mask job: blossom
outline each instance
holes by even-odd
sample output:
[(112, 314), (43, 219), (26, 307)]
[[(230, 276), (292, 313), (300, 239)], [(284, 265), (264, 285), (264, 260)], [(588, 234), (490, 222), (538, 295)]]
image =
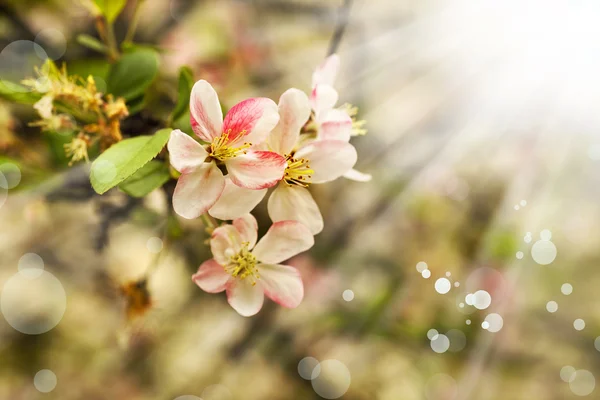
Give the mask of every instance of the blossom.
[[(168, 143), (171, 165), (182, 174), (179, 178), (173, 197), (173, 205), (177, 214), (188, 219), (196, 218), (211, 209), (224, 194), (232, 204), (222, 202), (219, 207), (223, 214), (216, 217), (223, 219), (232, 219), (236, 216), (226, 210), (233, 210), (240, 214), (239, 198), (230, 196), (232, 185), (244, 188), (249, 192), (256, 190), (263, 190), (274, 185), (282, 178), (286, 164), (285, 158), (275, 152), (254, 150), (252, 146), (263, 142), (279, 120), (276, 103), (266, 98), (251, 98), (238, 103), (227, 114), (224, 120), (216, 92), (208, 82), (200, 80), (193, 86), (190, 101), (191, 125), (196, 135), (209, 144), (203, 146), (191, 137), (177, 129), (172, 132)], [(220, 167), (226, 169), (228, 175), (224, 176)], [(247, 203), (242, 202), (242, 208), (247, 207)]]
[(242, 316), (253, 316), (262, 308), (265, 295), (286, 308), (295, 308), (302, 302), (304, 290), (299, 272), (294, 268), (280, 263), (312, 247), (314, 239), (307, 227), (296, 221), (282, 221), (273, 224), (263, 238), (257, 244), (257, 221), (250, 213), (235, 220), (231, 225), (224, 225), (215, 229), (210, 240), (211, 250), (214, 258), (204, 262), (191, 279), (203, 290), (211, 294), (226, 291), (229, 304)]

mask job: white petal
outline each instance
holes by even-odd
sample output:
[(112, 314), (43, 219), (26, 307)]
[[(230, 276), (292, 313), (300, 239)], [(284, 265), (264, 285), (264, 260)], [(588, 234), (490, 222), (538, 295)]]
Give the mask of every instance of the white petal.
[(210, 242), (211, 251), (215, 260), (222, 265), (228, 265), (231, 257), (239, 252), (243, 241), (237, 229), (232, 225), (226, 224), (228, 225), (223, 225), (215, 229), (212, 234)]
[(210, 142), (215, 138), (220, 136), (222, 132), (223, 120), (222, 112), (216, 91), (206, 80), (199, 80), (193, 86), (190, 99), (190, 114), (191, 124), (194, 131), (201, 139)]
[(338, 100), (338, 94), (336, 90), (331, 86), (323, 84), (319, 84), (313, 88), (311, 93), (310, 102), (311, 106), (315, 113), (317, 120), (321, 120), (323, 113), (330, 110), (334, 107)]
[(277, 264), (290, 258), (312, 247), (314, 243), (314, 238), (309, 229), (301, 223), (296, 221), (283, 221), (274, 223), (268, 231), (257, 244), (252, 253), (260, 262), (268, 264)]
[(273, 186), (282, 179), (287, 164), (284, 157), (274, 152), (262, 151), (255, 151), (251, 150), (246, 153), (227, 160), (225, 162), (230, 177), (233, 183), (239, 186), (255, 190), (267, 188)]
[(239, 103), (230, 109), (225, 118), (223, 125), (223, 132), (228, 135), (230, 142), (248, 142), (254, 144), (259, 144), (265, 141), (270, 133), (277, 124), (280, 118), (276, 104), (271, 99), (265, 98), (250, 98)]
[(337, 140), (324, 140), (313, 142), (299, 149), (295, 154), (295, 158), (305, 158), (309, 160), (310, 167), (314, 172), (311, 178), (311, 183), (322, 183), (331, 181), (338, 178), (350, 170), (355, 164), (357, 160), (357, 153), (354, 147), (349, 143)]
[(189, 173), (180, 175), (173, 197), (173, 206), (176, 213), (184, 218), (191, 219), (196, 218), (209, 210), (217, 201), (224, 189), (225, 185), (225, 180), (223, 174), (213, 162), (201, 164), (201, 166)]
[(287, 308), (296, 308), (302, 301), (304, 294), (303, 282), (297, 269), (290, 266), (277, 264), (258, 264), (257, 267), (259, 271), (260, 279), (256, 282), (261, 285), (266, 295), (275, 302)]
[(344, 178), (355, 181), (360, 182), (367, 182), (371, 181), (372, 177), (372, 175), (371, 174), (363, 173), (354, 169), (351, 169), (343, 175), (345, 177)]
[(229, 304), (241, 315), (247, 317), (254, 315), (261, 309), (264, 301), (264, 293), (262, 287), (257, 284), (253, 286), (249, 280), (250, 279), (232, 279), (229, 283), (226, 291)]
[(340, 57), (336, 54), (332, 54), (323, 61), (315, 70), (312, 77), (312, 85), (313, 87), (319, 84), (325, 84), (333, 86), (340, 66)]
[(242, 241), (248, 243), (249, 249), (251, 249), (255, 246), (257, 239), (257, 235), (258, 225), (255, 217), (248, 213), (248, 214), (236, 219), (232, 223), (233, 225), (238, 231)]
[(169, 152), (170, 162), (173, 167), (178, 171), (182, 173), (186, 173), (190, 172), (199, 166), (203, 164), (208, 154), (201, 144), (195, 141), (193, 138), (179, 130), (172, 130), (167, 146)]
[(229, 176), (225, 176), (225, 188), (220, 198), (208, 212), (212, 217), (222, 220), (232, 220), (250, 212), (258, 205), (268, 191), (264, 189), (255, 190), (243, 188), (236, 185), (232, 182)]
[(350, 139), (352, 132), (352, 119), (345, 111), (337, 109), (332, 109), (323, 113), (322, 120), (319, 125), (318, 134), (318, 139), (323, 140), (340, 140), (348, 142)]
[(282, 155), (290, 153), (298, 140), (301, 129), (308, 120), (310, 113), (310, 106), (308, 98), (305, 93), (295, 88), (291, 88), (284, 92), (280, 98), (278, 107), (280, 118), (279, 123), (273, 132), (269, 135), (269, 143), (272, 150)]
[(192, 276), (192, 280), (204, 291), (210, 293), (218, 293), (224, 291), (227, 283), (231, 277), (218, 262), (212, 259), (206, 261), (201, 265), (196, 273)]
[(317, 205), (309, 191), (305, 188), (298, 186), (290, 186), (281, 182), (271, 195), (268, 201), (268, 212), (270, 217), (273, 222), (292, 220), (301, 222), (308, 227), (313, 235), (320, 233), (324, 225), (322, 216)]

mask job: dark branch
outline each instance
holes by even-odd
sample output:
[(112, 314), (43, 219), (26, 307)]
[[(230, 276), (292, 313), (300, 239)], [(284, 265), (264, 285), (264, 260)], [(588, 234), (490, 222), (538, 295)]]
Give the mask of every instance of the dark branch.
[(330, 42), (328, 53), (330, 55), (336, 53), (340, 44), (344, 34), (350, 18), (350, 11), (353, 1), (354, 0), (344, 0), (338, 12), (338, 16), (335, 30)]

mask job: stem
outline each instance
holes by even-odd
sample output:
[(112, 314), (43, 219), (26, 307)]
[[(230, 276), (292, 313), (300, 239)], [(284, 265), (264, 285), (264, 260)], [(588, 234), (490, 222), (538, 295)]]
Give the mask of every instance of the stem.
[(107, 29), (107, 45), (109, 48), (109, 52), (110, 56), (113, 61), (117, 59), (119, 56), (119, 51), (117, 46), (117, 42), (115, 37), (113, 24), (109, 23), (106, 23)]
[(123, 43), (131, 43), (133, 40), (139, 22), (141, 6), (142, 6), (145, 0), (138, 0), (136, 3), (133, 15), (127, 32)]
[(211, 216), (207, 214), (202, 214), (201, 217), (202, 221), (205, 226), (208, 233), (211, 234), (217, 226), (216, 222)]
[(343, 4), (339, 8), (337, 21), (336, 28), (330, 42), (328, 53), (330, 55), (336, 53), (346, 29), (349, 22), (350, 12), (353, 0), (344, 0)]

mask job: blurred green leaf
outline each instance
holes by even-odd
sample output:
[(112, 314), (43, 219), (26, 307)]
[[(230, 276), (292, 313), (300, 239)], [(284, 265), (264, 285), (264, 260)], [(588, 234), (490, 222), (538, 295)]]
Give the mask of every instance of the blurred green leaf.
[(182, 67), (179, 74), (178, 89), (178, 100), (174, 110), (170, 118), (171, 121), (176, 121), (184, 115), (189, 108), (189, 102), (192, 88), (194, 84), (194, 79), (192, 70), (188, 67)]
[(143, 197), (160, 187), (170, 179), (170, 176), (168, 166), (164, 163), (153, 159), (118, 186), (124, 192), (133, 197)]
[(158, 73), (159, 60), (157, 51), (146, 48), (139, 48), (134, 51), (123, 54), (121, 58), (113, 65), (109, 72), (107, 79), (107, 84), (108, 92), (114, 95), (123, 97), (128, 102), (144, 94), (147, 88), (152, 84)]
[(113, 23), (115, 19), (116, 19), (123, 9), (127, 2), (127, 0), (94, 0), (95, 3), (101, 11), (106, 18), (109, 23)]
[(69, 132), (68, 131), (59, 133), (52, 131), (48, 132), (44, 135), (49, 146), (50, 151), (53, 160), (55, 164), (61, 166), (65, 166), (69, 163), (69, 159), (66, 155), (64, 145), (70, 143), (75, 135), (73, 131)]
[(96, 38), (86, 34), (81, 34), (77, 36), (77, 42), (83, 46), (101, 53), (107, 53), (108, 49), (105, 44), (104, 44)]
[(133, 138), (124, 140), (112, 146), (102, 154), (93, 162), (90, 175), (91, 184), (97, 193), (102, 194), (131, 176), (155, 157), (156, 157), (168, 141), (171, 129), (163, 129), (150, 136), (140, 136)]
[(25, 104), (33, 104), (39, 100), (42, 96), (41, 94), (30, 91), (25, 86), (12, 82), (5, 80), (0, 80), (0, 98), (2, 98), (13, 102)]

